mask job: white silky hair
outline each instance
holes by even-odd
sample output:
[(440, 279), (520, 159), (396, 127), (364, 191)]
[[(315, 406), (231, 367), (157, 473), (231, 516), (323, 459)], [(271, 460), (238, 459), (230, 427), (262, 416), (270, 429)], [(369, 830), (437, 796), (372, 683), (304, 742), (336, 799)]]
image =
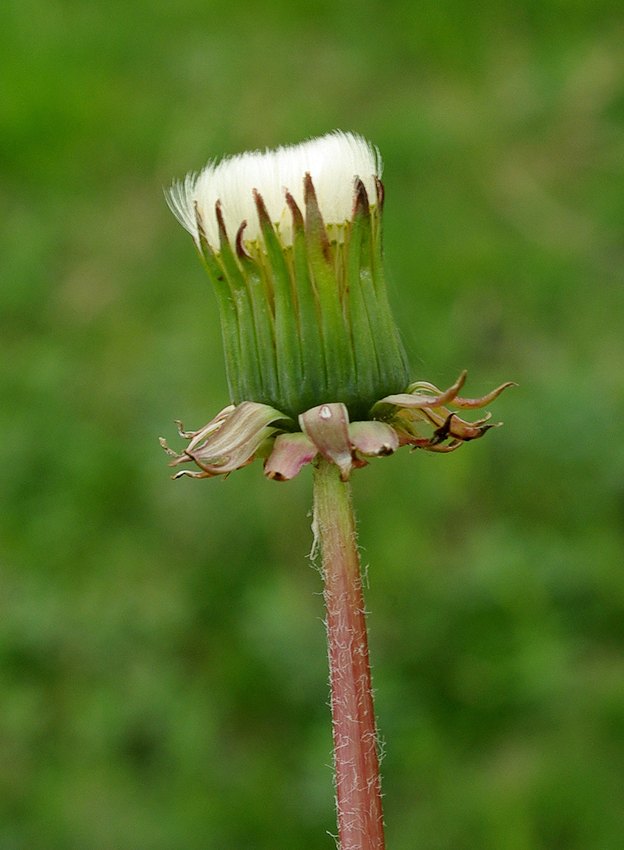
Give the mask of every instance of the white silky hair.
[(338, 130), (296, 145), (279, 147), (275, 150), (253, 151), (210, 161), (199, 174), (191, 173), (184, 180), (174, 183), (166, 194), (167, 203), (174, 214), (199, 245), (195, 208), (199, 211), (208, 242), (215, 250), (219, 251), (219, 237), (215, 206), (220, 200), (228, 237), (232, 243), (242, 222), (247, 221), (243, 239), (251, 241), (260, 240), (261, 233), (253, 195), (254, 188), (262, 196), (271, 220), (276, 225), (284, 245), (292, 242), (292, 217), (285, 198), (286, 191), (290, 192), (300, 209), (304, 211), (304, 175), (310, 173), (325, 224), (341, 224), (352, 217), (355, 178), (359, 177), (364, 184), (371, 203), (375, 203), (376, 195), (375, 178), (382, 174), (382, 160), (378, 149), (359, 135)]

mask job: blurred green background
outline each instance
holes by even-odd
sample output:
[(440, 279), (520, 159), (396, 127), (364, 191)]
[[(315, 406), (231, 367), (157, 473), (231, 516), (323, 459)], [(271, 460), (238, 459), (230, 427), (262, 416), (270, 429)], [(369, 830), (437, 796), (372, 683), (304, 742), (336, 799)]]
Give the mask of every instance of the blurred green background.
[(506, 426), (451, 456), (400, 453), (353, 476), (362, 550), (368, 569), (371, 645), (381, 733), (389, 850), (620, 850), (624, 836), (624, 455), (622, 438), (624, 341), (624, 15), (619, 2), (381, 2), (282, 2), (5, 0), (0, 11), (0, 304), (2, 309), (0, 531), (0, 850), (259, 850), (335, 847), (327, 677), (319, 576), (309, 563), (311, 470), (287, 485), (266, 482), (256, 464), (224, 480), (171, 482), (157, 436), (175, 441), (174, 417), (197, 428), (227, 401), (215, 302), (190, 240), (166, 209), (161, 188), (214, 155), (302, 140), (338, 127), (359, 131), (379, 145), (386, 163), (386, 258), (392, 294), (416, 377), (446, 385), (468, 367), (470, 396), (510, 378), (519, 382), (492, 410)]

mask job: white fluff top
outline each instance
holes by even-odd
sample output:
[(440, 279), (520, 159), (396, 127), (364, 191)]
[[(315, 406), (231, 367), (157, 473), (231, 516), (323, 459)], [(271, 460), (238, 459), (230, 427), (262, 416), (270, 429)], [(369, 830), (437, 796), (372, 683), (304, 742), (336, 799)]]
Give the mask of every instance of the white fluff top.
[(292, 243), (291, 214), (285, 199), (286, 189), (304, 211), (304, 175), (310, 173), (325, 224), (341, 224), (352, 217), (355, 177), (362, 179), (372, 204), (376, 198), (375, 177), (381, 177), (382, 160), (378, 149), (359, 135), (349, 132), (335, 131), (326, 135), (296, 145), (279, 147), (274, 150), (248, 152), (209, 162), (199, 174), (191, 173), (182, 181), (174, 183), (167, 194), (167, 201), (173, 213), (198, 244), (195, 204), (202, 219), (208, 242), (216, 251), (220, 248), (215, 206), (220, 200), (229, 240), (233, 240), (242, 222), (246, 220), (245, 240), (253, 241), (262, 238), (253, 196), (254, 188), (262, 196), (272, 222), (278, 227), (282, 241), (286, 244)]

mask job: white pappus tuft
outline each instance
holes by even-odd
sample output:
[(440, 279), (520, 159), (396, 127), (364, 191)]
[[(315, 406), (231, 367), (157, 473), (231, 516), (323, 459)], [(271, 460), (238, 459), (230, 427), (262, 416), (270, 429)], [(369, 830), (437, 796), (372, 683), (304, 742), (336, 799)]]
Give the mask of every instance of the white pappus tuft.
[(375, 178), (381, 177), (382, 161), (378, 149), (359, 135), (349, 132), (335, 131), (326, 135), (296, 145), (279, 147), (274, 150), (248, 152), (209, 162), (199, 174), (188, 174), (184, 180), (174, 183), (166, 195), (170, 209), (198, 243), (198, 236), (195, 213), (196, 206), (201, 217), (209, 244), (218, 252), (219, 239), (215, 208), (216, 202), (220, 201), (229, 238), (233, 240), (242, 222), (247, 221), (244, 239), (252, 241), (261, 239), (260, 228), (253, 196), (254, 188), (262, 196), (272, 222), (277, 226), (284, 245), (292, 242), (291, 214), (285, 199), (286, 189), (293, 196), (300, 209), (304, 209), (304, 175), (310, 173), (315, 189), (320, 209), (326, 224), (341, 224), (352, 217), (354, 194), (354, 182), (357, 177), (361, 179), (372, 203), (376, 197)]

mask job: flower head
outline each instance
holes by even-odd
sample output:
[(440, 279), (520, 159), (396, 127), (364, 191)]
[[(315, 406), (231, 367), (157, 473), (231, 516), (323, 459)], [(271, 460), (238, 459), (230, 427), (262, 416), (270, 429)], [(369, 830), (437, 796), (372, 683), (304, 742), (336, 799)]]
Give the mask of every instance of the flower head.
[(216, 294), (220, 315), (231, 404), (198, 432), (180, 432), (190, 443), (180, 456), (164, 446), (173, 457), (172, 465), (194, 463), (200, 470), (178, 472), (204, 478), (227, 473), (263, 456), (268, 477), (287, 480), (319, 455), (337, 464), (346, 479), (352, 468), (365, 464), (367, 457), (388, 454), (405, 444), (436, 451), (448, 451), (482, 435), (491, 425), (484, 419), (470, 425), (447, 407), (479, 408), (493, 400), (508, 384), (479, 399), (458, 398), (466, 373), (445, 393), (428, 383), (409, 384), (407, 360), (389, 305), (383, 271), (381, 221), (384, 197), (379, 150), (356, 134), (338, 132), (275, 151), (245, 153), (209, 163), (202, 172), (173, 185), (168, 194), (169, 207), (195, 240)]

